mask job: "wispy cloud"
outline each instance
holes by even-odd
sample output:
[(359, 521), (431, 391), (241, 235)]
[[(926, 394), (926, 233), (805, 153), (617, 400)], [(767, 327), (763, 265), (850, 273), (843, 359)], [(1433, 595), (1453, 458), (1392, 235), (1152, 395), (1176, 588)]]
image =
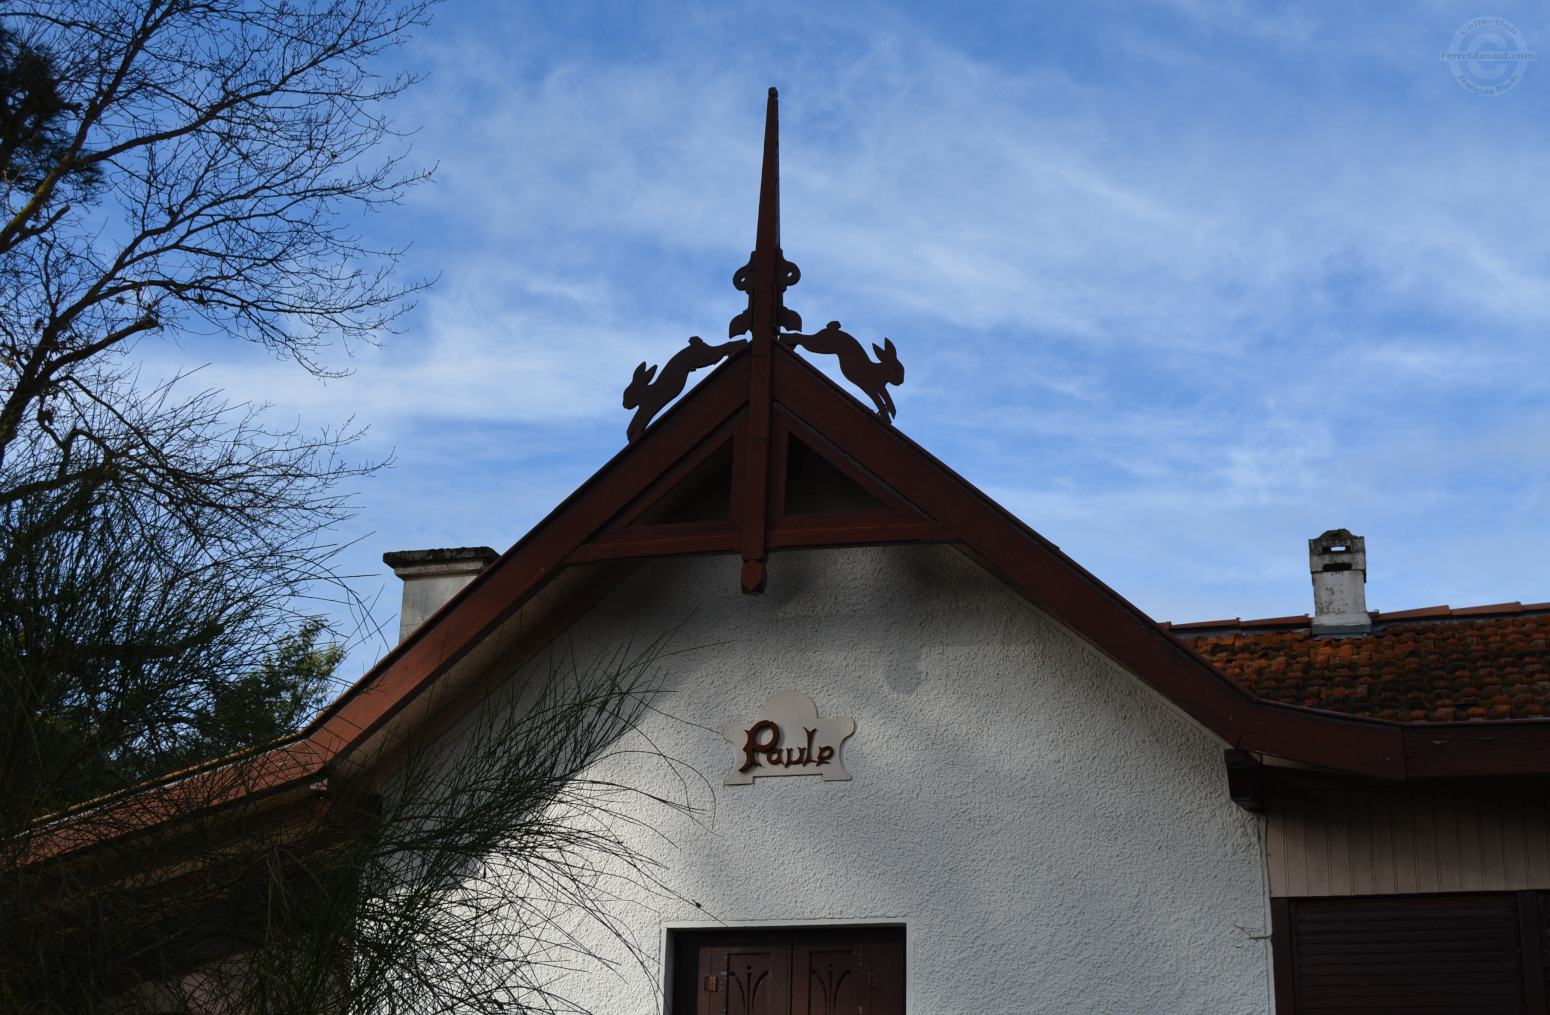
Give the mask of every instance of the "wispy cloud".
[[(729, 280), (751, 247), (764, 86), (782, 86), (785, 250), (805, 274), (788, 299), (812, 325), (837, 317), (862, 338), (893, 337), (908, 367), (898, 423), (1145, 608), (1172, 618), (1303, 611), (1307, 594), (1302, 540), (1336, 524), (1366, 529), (1382, 608), (1476, 599), (1550, 599), (1550, 529), (1540, 511), (1550, 493), (1544, 336), (1550, 328), (1550, 142), (1542, 138), (1550, 79), (1533, 68), (1514, 91), (1490, 100), (1459, 89), (1436, 56), (1472, 6), (1392, 8), (1176, 0), (1056, 10), (1009, 5), (974, 17), (932, 5), (756, 6), (452, 7), (402, 58), (431, 76), (395, 113), (420, 129), (415, 156), (439, 163), (438, 180), (371, 227), (413, 245), (409, 269), (442, 278), (400, 335), (356, 356), (354, 376), (325, 384), (299, 379), (293, 367), (224, 354), (205, 379), (318, 423), (352, 414), (372, 424), (374, 447), (399, 449), (399, 469), (366, 488), (361, 525), (377, 534), (362, 557), (426, 540), (507, 545), (623, 443), (619, 393), (637, 361), (660, 362), (693, 333), (715, 338), (741, 303)], [(1510, 12), (1533, 43), (1550, 46), (1550, 23), (1530, 10)], [(1459, 561), (1490, 561), (1485, 579)]]

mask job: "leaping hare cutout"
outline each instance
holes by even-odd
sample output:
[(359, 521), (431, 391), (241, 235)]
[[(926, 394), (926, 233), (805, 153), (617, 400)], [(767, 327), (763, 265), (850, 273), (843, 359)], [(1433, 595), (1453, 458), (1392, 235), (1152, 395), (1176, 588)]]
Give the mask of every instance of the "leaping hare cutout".
[(628, 409), (639, 408), (627, 429), (627, 439), (632, 442), (639, 437), (659, 411), (683, 391), (689, 372), (714, 365), (747, 344), (745, 340), (737, 340), (710, 346), (698, 336), (691, 336), (687, 347), (674, 354), (662, 367), (660, 375), (656, 366), (648, 367), (644, 361), (636, 368), (632, 380), (623, 393), (623, 408)]
[(832, 354), (838, 357), (842, 374), (873, 399), (880, 417), (889, 420), (896, 416), (896, 409), (886, 385), (900, 386), (904, 379), (904, 370), (892, 341), (885, 337), (883, 346), (871, 345), (879, 360), (875, 363), (868, 357), (859, 340), (840, 329), (840, 322), (831, 320), (825, 328), (813, 335), (781, 334), (780, 341), (788, 347), (800, 347), (818, 354)]

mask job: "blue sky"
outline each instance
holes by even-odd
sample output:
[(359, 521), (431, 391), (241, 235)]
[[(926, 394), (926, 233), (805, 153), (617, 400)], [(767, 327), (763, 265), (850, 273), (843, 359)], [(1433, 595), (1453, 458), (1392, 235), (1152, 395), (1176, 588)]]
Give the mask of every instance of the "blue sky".
[[(909, 376), (895, 395), (900, 427), (1154, 617), (1178, 621), (1302, 613), (1312, 609), (1305, 540), (1340, 525), (1368, 537), (1368, 605), (1381, 610), (1550, 599), (1550, 66), (1528, 65), (1519, 84), (1498, 96), (1466, 92), (1440, 57), (1461, 25), (1481, 15), (1508, 19), (1550, 61), (1550, 7), (1515, 2), (1278, 4), (1197, 0), (1089, 4), (450, 3), (393, 61), (427, 76), (393, 111), (437, 179), (365, 225), (373, 239), (413, 244), (405, 274), (440, 276), (398, 335), (333, 360), (354, 373), (325, 383), (255, 350), (220, 348), (200, 378), (315, 427), (352, 417), (372, 427), (364, 449), (397, 465), (363, 484), (347, 562), (395, 632), (398, 587), (378, 559), (384, 550), (471, 544), (505, 549), (625, 443), (620, 394), (637, 361), (661, 362), (694, 333), (714, 338), (745, 300), (729, 283), (752, 245), (765, 88), (782, 90), (783, 246), (804, 274), (786, 300), (811, 323), (837, 319), (864, 341), (894, 339)], [(387, 647), (380, 641), (355, 648), (351, 678)], [(157, 350), (152, 362), (201, 353)]]

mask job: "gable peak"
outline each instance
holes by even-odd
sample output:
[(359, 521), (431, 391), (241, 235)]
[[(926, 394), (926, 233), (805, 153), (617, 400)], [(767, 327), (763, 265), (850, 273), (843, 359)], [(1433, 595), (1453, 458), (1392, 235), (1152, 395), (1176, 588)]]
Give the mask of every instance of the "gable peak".
[(733, 273), (733, 287), (748, 294), (748, 307), (732, 318), (728, 328), (728, 341), (713, 345), (694, 335), (659, 368), (642, 360), (624, 391), (623, 407), (637, 411), (626, 429), (632, 443), (644, 433), (656, 415), (685, 390), (690, 372), (716, 365), (749, 347), (755, 363), (750, 390), (751, 401), (759, 401), (762, 376), (765, 398), (768, 394), (769, 357), (777, 343), (790, 350), (802, 349), (811, 354), (837, 356), (842, 375), (871, 399), (880, 418), (890, 423), (897, 411), (886, 387), (903, 383), (904, 369), (890, 338), (871, 346), (875, 362), (858, 339), (841, 329), (837, 320), (812, 334), (802, 334), (802, 317), (783, 303), (786, 290), (801, 280), (801, 269), (783, 255), (780, 233), (779, 117), (777, 88), (768, 90), (755, 246), (746, 264)]

